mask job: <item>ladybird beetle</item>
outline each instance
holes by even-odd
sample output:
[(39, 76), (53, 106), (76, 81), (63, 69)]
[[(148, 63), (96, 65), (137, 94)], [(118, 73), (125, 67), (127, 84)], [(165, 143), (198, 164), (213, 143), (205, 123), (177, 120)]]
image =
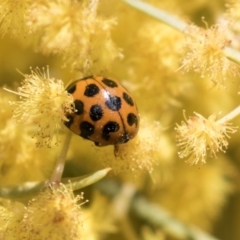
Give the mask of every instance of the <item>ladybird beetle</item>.
[(136, 135), (138, 131), (139, 121), (139, 117), (136, 104), (126, 89), (117, 81), (109, 78), (105, 78), (101, 76), (90, 76), (75, 81), (66, 89), (70, 95), (71, 93), (74, 99), (75, 113), (67, 114), (68, 121), (64, 122), (64, 123), (70, 130), (84, 138), (93, 141), (97, 147), (98, 146), (114, 145), (116, 150), (118, 144), (126, 143)]

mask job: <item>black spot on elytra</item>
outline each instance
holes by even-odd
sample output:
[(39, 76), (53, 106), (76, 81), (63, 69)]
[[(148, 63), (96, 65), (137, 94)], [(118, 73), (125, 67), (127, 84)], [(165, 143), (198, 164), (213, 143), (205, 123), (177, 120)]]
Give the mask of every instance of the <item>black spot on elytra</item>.
[(83, 113), (84, 107), (84, 103), (80, 100), (75, 100), (74, 103), (76, 112), (74, 113), (77, 115), (81, 115)]
[(138, 124), (138, 120), (136, 115), (132, 113), (129, 113), (127, 117), (127, 121), (130, 126), (131, 126), (135, 123), (137, 126)]
[(94, 133), (94, 125), (86, 121), (82, 121), (84, 122), (81, 122), (79, 127), (80, 129), (80, 136), (86, 139)]
[(131, 106), (135, 105), (134, 104), (133, 100), (132, 99), (127, 93), (123, 92), (123, 98), (126, 102), (128, 104)]
[(98, 86), (95, 84), (90, 84), (88, 85), (87, 85), (85, 90), (84, 95), (88, 97), (93, 97), (97, 94), (98, 94), (100, 90)]
[(121, 101), (120, 97), (116, 96), (109, 96), (109, 97), (106, 101), (105, 103), (108, 108), (113, 111), (118, 111), (121, 107)]
[(64, 124), (66, 127), (70, 128), (74, 120), (74, 117), (70, 115), (68, 116), (66, 116), (68, 120), (69, 121), (65, 121)]
[(104, 78), (102, 81), (103, 83), (109, 87), (114, 88), (114, 87), (118, 87), (117, 83), (115, 81), (108, 79)]
[(101, 106), (97, 104), (93, 105), (90, 109), (90, 113), (89, 111), (90, 118), (94, 121), (100, 120), (102, 118), (103, 114), (103, 110)]
[(102, 130), (102, 138), (107, 141), (110, 139), (110, 133), (115, 132), (117, 132), (119, 129), (119, 125), (118, 123), (113, 121), (109, 121), (109, 122), (105, 124)]
[(69, 94), (73, 94), (76, 90), (76, 84), (74, 84), (74, 85), (67, 89), (67, 91)]

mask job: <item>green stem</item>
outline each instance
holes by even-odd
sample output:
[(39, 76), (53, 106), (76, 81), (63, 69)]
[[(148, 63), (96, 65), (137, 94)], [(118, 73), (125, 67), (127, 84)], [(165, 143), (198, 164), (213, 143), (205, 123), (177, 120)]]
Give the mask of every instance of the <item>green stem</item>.
[[(24, 202), (37, 195), (42, 190), (46, 189), (46, 187), (48, 187), (49, 182), (47, 181), (44, 181), (40, 182), (28, 182), (22, 183), (18, 185), (1, 187), (0, 190), (0, 197), (16, 200)], [(87, 175), (73, 178), (62, 179), (61, 182), (66, 186), (70, 185), (72, 190), (74, 191), (90, 185), (100, 180), (107, 175), (107, 173), (112, 169), (110, 168), (106, 168)]]
[(137, 9), (162, 22), (176, 29), (176, 30), (183, 31), (188, 25), (183, 21), (173, 15), (170, 14), (147, 3), (139, 0), (122, 0), (126, 3)]
[(66, 157), (70, 143), (71, 138), (72, 134), (71, 131), (67, 131), (65, 138), (60, 155), (59, 156), (56, 163), (55, 168), (50, 179), (50, 184), (59, 184), (61, 182), (62, 174), (64, 169), (66, 158)]
[(240, 63), (240, 52), (237, 50), (233, 48), (229, 47), (225, 47), (224, 52), (225, 56), (230, 59), (231, 59), (236, 62), (239, 63)]
[(219, 123), (225, 123), (233, 119), (237, 116), (240, 115), (240, 106), (237, 107), (229, 113), (222, 118), (217, 121)]

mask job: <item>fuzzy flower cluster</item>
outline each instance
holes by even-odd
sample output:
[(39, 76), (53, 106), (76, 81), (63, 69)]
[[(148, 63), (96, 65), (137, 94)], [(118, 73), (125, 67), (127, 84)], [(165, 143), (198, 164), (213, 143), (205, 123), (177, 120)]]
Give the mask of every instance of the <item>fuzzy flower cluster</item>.
[(41, 36), (40, 45), (36, 48), (40, 51), (46, 54), (62, 54), (64, 59), (65, 64), (70, 64), (73, 69), (81, 71), (86, 74), (96, 65), (103, 70), (115, 57), (121, 56), (119, 49), (116, 47), (111, 39), (110, 31), (115, 21), (112, 19), (105, 19), (98, 15), (97, 10), (99, 0), (81, 1), (57, 0), (59, 1), (45, 1), (43, 4), (36, 2), (32, 7), (29, 18), (29, 25), (33, 26), (34, 31), (40, 32)]
[[(113, 170), (116, 174), (121, 173), (134, 173), (135, 176), (139, 176), (142, 172), (148, 172), (151, 174), (155, 165), (158, 164), (159, 154), (160, 153), (156, 150), (161, 148), (161, 138), (162, 128), (159, 122), (153, 121), (143, 118), (141, 121), (141, 128), (140, 128), (137, 136), (129, 142), (125, 144), (118, 145), (118, 148), (116, 152), (116, 158), (111, 158), (110, 165)], [(109, 167), (109, 160), (107, 160), (108, 164)]]
[(26, 20), (25, 15), (26, 17), (26, 12), (29, 6), (29, 0), (18, 0), (20, 1), (12, 0), (3, 0), (1, 1), (0, 2), (0, 25), (1, 23), (0, 30), (0, 34), (2, 35), (6, 35), (4, 34), (8, 33), (13, 37), (20, 36), (18, 35), (22, 35), (27, 32), (26, 24)]
[(105, 18), (98, 13), (99, 0), (85, 0), (81, 1), (75, 0), (41, 0), (37, 1), (29, 0), (23, 0), (19, 1), (13, 0), (0, 1), (0, 33), (4, 34), (9, 33), (15, 36), (25, 36), (24, 44), (32, 42), (36, 50), (44, 54), (56, 54), (62, 57), (64, 64), (75, 70), (81, 71), (83, 75), (92, 74), (93, 70), (103, 71), (107, 68), (115, 58), (121, 58), (122, 54), (120, 50), (113, 42), (111, 36), (111, 29), (116, 23), (115, 19)]
[(83, 199), (83, 195), (75, 196), (73, 195), (72, 190), (61, 184), (59, 189), (48, 189), (44, 191), (38, 196), (30, 201), (28, 205), (24, 208), (20, 206), (14, 208), (0, 208), (0, 215), (4, 225), (1, 225), (0, 234), (6, 238), (3, 239), (21, 239), (52, 240), (56, 239), (61, 240), (61, 239), (68, 240), (77, 240), (81, 239), (83, 228), (81, 205), (84, 204), (78, 202)]
[(179, 153), (178, 153), (180, 158), (188, 158), (187, 162), (191, 164), (196, 164), (199, 162), (206, 163), (206, 157), (209, 155), (211, 158), (212, 156), (216, 157), (216, 154), (220, 151), (225, 152), (225, 150), (228, 146), (228, 139), (230, 138), (229, 134), (232, 134), (236, 132), (236, 127), (232, 127), (230, 123), (222, 123), (216, 119), (216, 115), (212, 115), (207, 119), (201, 115), (195, 112), (195, 116), (191, 116), (188, 120), (184, 115), (185, 119), (185, 123), (184, 121), (174, 129), (177, 131), (177, 137), (178, 145), (181, 149)]
[(226, 87), (226, 79), (234, 77), (239, 75), (239, 66), (227, 58), (224, 53), (224, 49), (232, 42), (226, 37), (228, 36), (226, 26), (223, 24), (216, 24), (209, 28), (205, 29), (198, 27), (194, 25), (190, 25), (185, 31), (186, 35), (186, 50), (187, 52), (185, 56), (182, 60), (182, 64), (179, 69), (183, 70), (184, 72), (188, 72), (191, 70), (200, 74), (202, 78), (206, 77), (210, 79), (214, 86), (221, 86)]
[[(62, 81), (50, 78), (49, 73), (49, 69), (45, 70), (46, 69), (41, 70), (37, 67), (35, 70), (31, 70), (31, 74), (22, 74), (25, 78), (22, 83), (22, 86), (18, 88), (18, 92), (12, 92), (20, 96), (20, 100), (11, 103), (15, 106), (14, 113), (14, 118), (16, 118), (18, 122), (30, 124), (34, 124), (37, 128), (35, 135), (34, 133), (34, 138), (36, 136), (38, 140), (37, 145), (40, 146), (45, 145), (50, 147), (53, 139), (54, 134), (62, 127), (62, 121), (68, 121), (65, 115), (67, 113), (71, 113), (74, 111), (73, 104), (73, 98), (65, 89)], [(59, 139), (56, 139), (56, 143), (58, 143)]]
[(111, 206), (111, 202), (107, 197), (107, 196), (95, 190), (92, 195), (90, 208), (86, 208), (82, 209), (84, 225), (83, 227), (82, 238), (83, 240), (88, 239), (86, 240), (91, 240), (104, 239), (107, 233), (108, 234), (113, 234), (117, 232), (119, 230), (110, 211), (109, 210), (109, 206)]
[[(0, 187), (19, 184), (26, 181), (41, 181), (45, 180), (48, 175), (53, 163), (55, 163), (55, 155), (58, 148), (50, 149), (40, 149), (35, 147), (34, 140), (29, 133), (29, 127), (25, 126), (23, 127), (15, 123), (17, 122), (12, 118), (14, 106), (9, 106), (9, 101), (17, 101), (17, 96), (13, 94), (9, 93), (2, 89), (0, 89), (0, 106), (1, 104), (0, 114), (1, 118), (0, 125)], [(45, 161), (41, 161), (44, 157)]]

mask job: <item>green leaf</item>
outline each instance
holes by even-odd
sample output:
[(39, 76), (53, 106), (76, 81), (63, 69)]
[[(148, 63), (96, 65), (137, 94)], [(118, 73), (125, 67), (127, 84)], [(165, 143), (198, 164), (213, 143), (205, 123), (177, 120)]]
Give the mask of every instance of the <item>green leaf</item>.
[(107, 175), (107, 173), (112, 169), (110, 168), (105, 168), (107, 169), (100, 170), (96, 172), (82, 176), (74, 178), (66, 179), (62, 179), (62, 183), (66, 185), (71, 185), (73, 190), (75, 191), (90, 185), (100, 180)]
[[(5, 198), (16, 200), (24, 202), (28, 199), (34, 196), (35, 196), (41, 191), (49, 187), (52, 184), (48, 181), (45, 181), (41, 182), (26, 182), (18, 185), (3, 187), (0, 188), (0, 197)], [(107, 173), (112, 169), (110, 168), (105, 168), (107, 169), (100, 170), (96, 172), (82, 176), (73, 178), (68, 178), (62, 179), (62, 183), (66, 185), (71, 185), (73, 191), (78, 190), (82, 188), (90, 185), (98, 181), (107, 175)], [(55, 184), (55, 188), (59, 185)]]

